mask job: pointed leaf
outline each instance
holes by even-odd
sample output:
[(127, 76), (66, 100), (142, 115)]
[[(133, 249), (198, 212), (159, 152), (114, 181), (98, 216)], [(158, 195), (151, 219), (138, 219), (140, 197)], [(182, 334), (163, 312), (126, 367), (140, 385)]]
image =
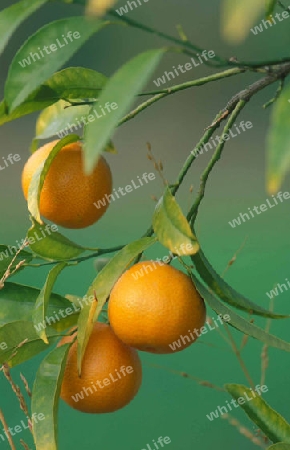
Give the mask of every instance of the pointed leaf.
[(239, 0), (223, 0), (222, 4), (221, 21), (221, 31), (225, 40), (230, 43), (235, 44), (239, 44), (247, 37), (250, 32), (251, 27), (255, 25), (260, 16), (263, 14), (265, 6), (265, 0), (243, 0), (242, 2)]
[(242, 397), (246, 400), (244, 404), (239, 404), (249, 417), (257, 426), (272, 442), (276, 443), (282, 441), (289, 444), (290, 442), (290, 425), (278, 412), (273, 409), (255, 392), (256, 397), (254, 396), (253, 391), (245, 386), (237, 384), (226, 384), (225, 388), (235, 400)]
[(289, 117), (290, 105), (289, 101), (290, 97), (290, 85), (288, 85), (282, 92), (280, 96), (276, 101), (273, 106), (271, 121), (267, 141), (267, 181), (266, 179), (267, 189), (270, 194), (276, 194), (280, 188), (284, 179), (290, 168), (290, 145), (289, 126), (290, 122)]
[[(36, 124), (36, 139), (47, 139), (56, 135), (60, 139), (72, 132), (72, 131), (76, 131), (80, 132), (88, 118), (90, 110), (90, 105), (74, 106), (72, 108), (68, 102), (61, 100), (47, 108), (40, 114)], [(105, 151), (114, 154), (118, 153), (111, 140), (103, 151)], [(91, 114), (89, 119), (92, 120)]]
[(44, 358), (38, 370), (33, 387), (32, 396), (32, 414), (43, 414), (45, 419), (42, 421), (33, 421), (33, 431), (36, 448), (36, 450), (58, 450), (57, 439), (57, 415), (61, 386), (65, 368), (68, 352), (71, 344), (66, 344), (56, 348)]
[(0, 103), (0, 125), (31, 113), (45, 108), (52, 105), (60, 100), (76, 100), (81, 98), (88, 99), (94, 99), (98, 97), (100, 93), (100, 89), (104, 86), (107, 79), (105, 76), (93, 70), (80, 67), (71, 67), (57, 72), (42, 85), (30, 94), (23, 104), (19, 105), (10, 115), (8, 112), (8, 107), (4, 102)]
[(60, 139), (72, 132), (76, 131), (80, 133), (84, 124), (82, 121), (82, 116), (85, 120), (90, 110), (90, 105), (75, 106), (71, 107), (69, 103), (63, 100), (61, 100), (54, 104), (43, 110), (36, 123), (36, 139), (47, 139), (57, 134)]
[[(19, 284), (16, 283), (6, 282), (3, 289), (0, 290), (0, 326), (11, 322), (24, 320), (25, 321), (31, 321), (32, 314), (35, 306), (36, 301), (40, 294), (40, 289)], [(51, 326), (58, 331), (62, 331), (74, 325), (75, 325), (79, 311), (74, 308), (71, 302), (66, 298), (54, 293), (50, 295), (49, 303), (47, 309), (47, 317), (49, 317)], [(66, 309), (66, 317), (62, 319), (60, 312)], [(68, 308), (71, 308), (71, 313), (69, 314)]]
[(70, 59), (77, 50), (88, 40), (90, 36), (98, 31), (108, 23), (97, 21), (89, 21), (84, 17), (80, 16), (61, 19), (47, 24), (30, 37), (19, 50), (11, 63), (5, 87), (5, 98), (10, 112), (26, 100), (29, 95)]
[(6, 343), (6, 348), (2, 351), (0, 348), (0, 365), (7, 363), (10, 367), (14, 367), (32, 358), (48, 348), (48, 345), (52, 345), (59, 338), (59, 334), (54, 330), (50, 328), (47, 329), (48, 340), (47, 345), (39, 338), (32, 323), (27, 321), (20, 320), (4, 325), (0, 327), (0, 343)]
[(0, 54), (2, 53), (8, 42), (10, 38), (19, 25), (28, 17), (45, 3), (48, 1), (46, 0), (23, 0), (5, 9), (0, 12)]
[(182, 212), (181, 209), (175, 199), (172, 195), (169, 188), (166, 188), (165, 194), (163, 196), (157, 204), (153, 218), (153, 228), (160, 242), (166, 247), (174, 253), (182, 255), (192, 255), (199, 251), (199, 245), (197, 242), (196, 238), (192, 232), (189, 224)]
[(87, 250), (86, 248), (80, 246), (67, 238), (57, 231), (51, 231), (49, 235), (49, 231), (56, 225), (49, 226), (46, 224), (40, 225), (39, 223), (32, 219), (33, 225), (29, 230), (27, 234), (27, 239), (29, 239), (29, 245), (32, 251), (44, 258), (52, 260), (65, 261), (78, 256)]
[[(90, 304), (84, 306), (80, 314), (78, 324), (78, 368), (80, 374), (81, 372), (81, 366), (84, 353), (90, 336), (92, 331), (94, 322), (96, 322), (99, 315), (114, 285), (122, 274), (140, 253), (144, 251), (156, 242), (156, 238), (148, 238), (146, 237), (131, 243), (126, 246), (120, 251), (107, 263), (94, 280), (87, 293), (87, 297), (92, 300)], [(97, 301), (94, 300), (96, 295)]]
[(45, 317), (51, 294), (52, 290), (57, 278), (61, 272), (66, 266), (66, 263), (58, 263), (49, 273), (47, 279), (44, 286), (41, 291), (36, 301), (35, 308), (32, 315), (33, 322), (38, 335), (48, 345), (48, 341), (45, 328), (38, 329), (39, 324), (41, 324), (45, 321)]
[[(127, 111), (134, 101), (135, 97), (144, 86), (158, 64), (165, 50), (163, 49), (151, 50), (140, 54), (129, 61), (118, 70), (107, 83), (99, 98), (98, 102), (93, 105), (91, 113), (99, 116), (98, 120), (88, 124), (85, 128), (85, 166), (87, 173), (92, 172), (96, 164), (101, 153), (111, 137), (120, 120)], [(102, 111), (107, 103), (109, 111), (104, 110), (105, 114)]]
[(191, 257), (199, 274), (208, 287), (212, 289), (219, 298), (234, 307), (248, 312), (254, 314), (274, 319), (278, 319), (290, 317), (287, 315), (276, 314), (261, 307), (252, 302), (236, 291), (221, 278), (215, 271), (201, 250), (196, 254)]
[(45, 160), (35, 172), (33, 176), (29, 187), (28, 196), (28, 208), (30, 212), (37, 222), (41, 224), (43, 223), (40, 217), (39, 205), (41, 193), (44, 184), (45, 178), (54, 159), (62, 148), (66, 145), (75, 142), (79, 140), (79, 136), (73, 134), (65, 137), (56, 143), (46, 160)]
[(228, 315), (230, 316), (230, 321), (227, 323), (245, 334), (250, 336), (268, 345), (268, 346), (278, 348), (282, 350), (290, 352), (290, 343), (287, 342), (275, 336), (268, 333), (262, 329), (244, 319), (226, 306), (213, 295), (206, 287), (202, 285), (196, 277), (192, 273), (192, 278), (194, 283), (200, 294), (208, 304), (217, 314)]

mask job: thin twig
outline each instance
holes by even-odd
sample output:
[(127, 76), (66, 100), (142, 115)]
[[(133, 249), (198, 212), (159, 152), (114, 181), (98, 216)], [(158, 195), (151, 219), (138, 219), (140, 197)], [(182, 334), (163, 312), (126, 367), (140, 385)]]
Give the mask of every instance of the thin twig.
[(11, 434), (9, 431), (9, 429), (3, 413), (1, 409), (0, 410), (0, 421), (2, 422), (4, 430), (10, 446), (11, 450), (16, 450), (16, 448), (13, 441)]
[(263, 106), (264, 110), (265, 109), (270, 106), (278, 100), (280, 96), (283, 91), (284, 86), (285, 82), (285, 77), (284, 77), (279, 80), (279, 85), (276, 91), (276, 93), (274, 97), (265, 104)]
[[(260, 382), (261, 386), (265, 384), (266, 376), (266, 372), (268, 368), (269, 364), (269, 359), (268, 350), (269, 346), (265, 343), (262, 348), (261, 357), (261, 380)], [(269, 333), (272, 321), (269, 317), (266, 322), (265, 330), (268, 334)], [(272, 313), (274, 310), (274, 301), (272, 298), (270, 301), (269, 309)]]
[[(188, 55), (193, 56), (204, 51), (204, 49), (198, 46), (193, 44), (189, 40), (178, 39), (157, 30), (127, 17), (123, 16), (119, 16), (117, 12), (111, 9), (108, 14), (116, 18), (130, 26), (160, 37), (177, 45), (184, 48), (183, 53)], [(205, 64), (215, 66), (219, 65), (221, 67), (228, 66), (252, 69), (260, 68), (264, 68), (266, 66), (272, 66), (284, 63), (290, 61), (290, 57), (289, 56), (275, 60), (269, 60), (256, 62), (250, 61), (239, 61), (235, 58), (224, 58), (216, 55), (211, 61), (205, 61)]]
[[(124, 248), (126, 246), (124, 245), (121, 245), (107, 249), (100, 249), (96, 252), (90, 254), (90, 255), (82, 257), (77, 258), (73, 258), (69, 260), (65, 260), (63, 261), (68, 263), (66, 264), (76, 264), (80, 262), (88, 260), (92, 258), (96, 258), (105, 254), (108, 254), (116, 252)], [(25, 267), (39, 267), (48, 266), (52, 265), (59, 264), (59, 261), (51, 261), (49, 262), (37, 264), (25, 264)]]
[(237, 346), (231, 333), (230, 333), (228, 325), (225, 322), (224, 325), (225, 329), (228, 334), (229, 338), (230, 339), (232, 348), (239, 362), (241, 367), (250, 386), (254, 389), (255, 387), (254, 383), (243, 360), (241, 356), (240, 351)]
[(236, 75), (244, 72), (244, 69), (237, 68), (231, 69), (221, 72), (205, 77), (178, 85), (173, 86), (164, 90), (160, 91), (161, 93), (156, 94), (148, 100), (137, 106), (137, 108), (132, 111), (123, 118), (119, 123), (119, 126), (134, 118), (141, 112), (148, 108), (153, 104), (166, 97), (180, 91), (196, 86), (200, 86), (217, 80), (222, 79)]
[(20, 373), (20, 377), (24, 385), (24, 387), (28, 396), (31, 397), (32, 397), (32, 393), (29, 386), (28, 382), (22, 373)]
[(221, 276), (223, 279), (225, 276), (225, 275), (229, 269), (236, 261), (238, 255), (244, 247), (248, 238), (248, 236), (246, 236), (243, 242), (236, 252), (235, 252), (233, 256), (228, 263)]
[(20, 442), (22, 446), (23, 446), (25, 450), (30, 450), (27, 444), (21, 439), (20, 438)]
[(166, 186), (168, 185), (168, 181), (165, 178), (163, 172), (163, 165), (162, 161), (157, 161), (152, 151), (152, 147), (150, 143), (148, 141), (147, 145), (148, 153), (147, 152), (147, 157), (153, 164), (155, 170), (156, 170), (160, 177), (165, 187)]
[[(12, 378), (10, 372), (9, 367), (6, 363), (2, 365), (2, 370), (4, 374), (4, 375), (11, 386), (12, 389), (19, 401), (20, 407), (28, 419), (29, 419), (29, 411), (26, 402), (22, 393), (21, 392), (20, 388), (14, 382)], [(31, 420), (28, 421), (29, 428), (32, 434), (32, 429)]]
[[(211, 159), (207, 167), (201, 176), (201, 181), (197, 197), (190, 210), (187, 217), (193, 227), (193, 225), (195, 220), (198, 212), (199, 207), (204, 197), (205, 191), (205, 187), (209, 176), (215, 165), (221, 157), (222, 152), (225, 145), (225, 140), (222, 139), (216, 149), (214, 154)], [(236, 119), (246, 104), (246, 100), (239, 100), (231, 114), (231, 115), (223, 131), (223, 135), (227, 134), (233, 125)], [(215, 123), (215, 128), (217, 125)]]
[(203, 386), (209, 388), (214, 389), (220, 392), (225, 392), (225, 389), (213, 384), (210, 382), (191, 375), (187, 373), (182, 371), (178, 371), (164, 367), (164, 366), (157, 364), (149, 363), (145, 363), (147, 366), (163, 370), (165, 370), (173, 374), (181, 376), (181, 377), (190, 379)]
[[(187, 40), (179, 39), (166, 34), (153, 28), (146, 25), (140, 23), (128, 17), (123, 16), (119, 16), (117, 12), (111, 9), (108, 14), (116, 18), (130, 26), (141, 30), (162, 38), (166, 40), (184, 48), (183, 52), (191, 56), (196, 56), (198, 52), (200, 54), (205, 50), (198, 46), (193, 44)], [(219, 57), (220, 56), (216, 56), (211, 60), (205, 61), (205, 64), (212, 66), (216, 65), (214, 61), (221, 64), (227, 64), (227, 60)]]
[(5, 281), (16, 272), (19, 268), (23, 266), (25, 262), (25, 260), (20, 261), (16, 266), (13, 271), (11, 270), (14, 263), (18, 256), (24, 248), (28, 245), (28, 241), (26, 240), (24, 240), (21, 246), (17, 251), (7, 268), (4, 274), (0, 280), (0, 290), (4, 288)]
[(259, 446), (264, 449), (266, 448), (266, 445), (257, 437), (249, 430), (245, 427), (236, 419), (229, 414), (223, 414), (222, 413), (221, 418), (226, 420), (233, 426), (244, 436), (252, 442), (258, 446)]

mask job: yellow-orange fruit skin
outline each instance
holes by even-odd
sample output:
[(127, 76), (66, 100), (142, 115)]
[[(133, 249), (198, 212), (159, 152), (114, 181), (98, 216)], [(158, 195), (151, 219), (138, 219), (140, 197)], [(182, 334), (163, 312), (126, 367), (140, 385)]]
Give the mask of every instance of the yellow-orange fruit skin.
[[(120, 277), (111, 292), (108, 309), (110, 324), (119, 338), (125, 343), (142, 351), (164, 354), (182, 350), (192, 344), (197, 338), (194, 333), (190, 334), (195, 329), (199, 329), (204, 325), (206, 317), (206, 310), (204, 302), (189, 277), (180, 271), (171, 266), (152, 261), (144, 261), (133, 266)], [(185, 342), (181, 341), (181, 346), (174, 349), (169, 345), (179, 340), (186, 335)]]
[[(83, 164), (83, 156), (81, 143), (77, 142), (68, 145), (62, 148), (53, 161), (46, 176), (40, 198), (40, 212), (43, 217), (63, 227), (75, 229), (88, 227), (100, 219), (105, 212), (109, 204), (105, 196), (111, 194), (112, 190), (112, 177), (110, 168), (105, 159), (101, 156), (92, 174), (88, 175), (84, 173)], [(45, 145), (32, 154), (25, 165), (22, 174), (22, 186), (25, 199), (27, 200), (29, 187), (31, 181), (34, 174), (39, 167), (46, 159), (58, 141), (56, 140)], [(103, 205), (97, 202), (103, 200)]]
[[(120, 341), (114, 333), (111, 327), (102, 323), (96, 323), (88, 343), (83, 360), (81, 378), (78, 376), (77, 363), (77, 341), (75, 341), (69, 351), (64, 374), (61, 391), (61, 397), (68, 405), (77, 410), (86, 413), (106, 413), (113, 412), (122, 408), (132, 401), (141, 386), (142, 378), (142, 369), (140, 360), (136, 350), (131, 348)], [(131, 367), (130, 372), (124, 371), (126, 373), (125, 377), (120, 370), (121, 366)], [(78, 395), (78, 401), (74, 401), (79, 393), (83, 393), (83, 400)], [(69, 342), (66, 338), (66, 341), (61, 341), (60, 344)], [(104, 382), (105, 378), (110, 381)]]

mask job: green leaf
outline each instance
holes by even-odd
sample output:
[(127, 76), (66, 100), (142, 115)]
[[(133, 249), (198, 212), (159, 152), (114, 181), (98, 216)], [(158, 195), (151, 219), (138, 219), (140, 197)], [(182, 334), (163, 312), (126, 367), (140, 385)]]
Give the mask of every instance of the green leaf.
[[(48, 347), (38, 336), (32, 323), (24, 320), (20, 320), (4, 325), (0, 327), (0, 343), (7, 345), (4, 351), (0, 349), (0, 365), (7, 363), (10, 367), (14, 367), (32, 358), (48, 348)], [(59, 334), (50, 328), (46, 331), (49, 338), (47, 344), (52, 345), (59, 338)]]
[[(90, 105), (72, 106), (68, 102), (61, 100), (47, 108), (41, 113), (37, 121), (36, 128), (36, 139), (47, 139), (56, 135), (60, 139), (67, 135), (73, 131), (80, 131), (88, 119), (90, 109)], [(118, 153), (111, 140), (103, 151), (105, 151), (114, 154)]]
[(38, 370), (33, 387), (31, 409), (32, 407), (32, 414), (43, 414), (45, 418), (43, 421), (33, 421), (33, 432), (36, 448), (36, 450), (57, 450), (57, 413), (62, 381), (64, 373), (68, 352), (71, 344), (67, 344), (56, 348), (44, 358)]
[[(5, 98), (10, 112), (26, 100), (29, 95), (70, 59), (77, 50), (87, 41), (90, 36), (98, 31), (109, 22), (91, 21), (81, 16), (79, 17), (71, 17), (55, 21), (46, 25), (39, 30), (27, 40), (17, 53), (11, 64), (5, 86)], [(69, 39), (68, 33), (73, 33)]]
[(59, 99), (70, 100), (83, 98), (88, 99), (96, 99), (107, 82), (107, 77), (104, 75), (92, 69), (80, 67), (71, 67), (62, 70), (54, 74), (44, 85), (49, 87), (55, 98)]
[(217, 314), (228, 315), (230, 316), (230, 321), (227, 323), (245, 334), (250, 336), (268, 345), (268, 346), (278, 348), (282, 350), (290, 352), (290, 343), (287, 342), (275, 336), (268, 333), (262, 329), (244, 319), (226, 306), (213, 295), (206, 287), (202, 285), (196, 277), (192, 273), (191, 275), (194, 283), (200, 294), (208, 304)]
[[(88, 124), (85, 128), (85, 168), (87, 172), (92, 172), (96, 164), (101, 153), (111, 137), (120, 120), (130, 107), (134, 101), (135, 97), (144, 86), (156, 67), (165, 51), (164, 49), (152, 50), (140, 54), (129, 61), (118, 70), (107, 83), (99, 98), (98, 102), (94, 104), (91, 110), (91, 114), (100, 117), (95, 121)], [(106, 111), (106, 105), (109, 105)], [(102, 109), (105, 113), (104, 115)]]
[(261, 307), (252, 302), (236, 291), (221, 278), (215, 271), (201, 250), (197, 254), (192, 256), (191, 258), (199, 274), (203, 280), (214, 292), (219, 298), (234, 307), (257, 315), (274, 319), (278, 319), (290, 317), (287, 315), (276, 314)]
[(73, 134), (65, 137), (56, 143), (46, 160), (43, 162), (35, 172), (33, 176), (29, 187), (28, 196), (28, 209), (32, 216), (37, 222), (41, 224), (43, 223), (40, 216), (39, 206), (41, 193), (44, 183), (47, 174), (54, 159), (63, 147), (71, 143), (77, 142), (79, 140), (79, 136)]
[[(41, 225), (32, 218), (33, 226), (28, 230), (27, 237), (29, 240), (29, 245), (32, 251), (41, 256), (50, 260), (65, 261), (78, 256), (87, 250), (87, 249), (78, 245), (67, 238), (57, 231), (52, 231), (53, 227), (57, 228), (55, 224), (50, 226), (46, 224)], [(48, 230), (51, 230), (50, 235)]]
[(263, 13), (265, 6), (265, 0), (243, 0), (242, 2), (239, 0), (223, 0), (222, 4), (221, 19), (221, 33), (226, 41), (232, 44), (238, 44), (245, 40), (249, 33), (251, 28), (256, 24), (256, 22)]
[(266, 436), (274, 443), (281, 442), (290, 443), (290, 426), (282, 416), (268, 405), (260, 396), (254, 397), (253, 391), (245, 386), (237, 384), (226, 384), (225, 388), (235, 400), (242, 397), (246, 400), (245, 403), (240, 405), (249, 417)]
[[(1, 279), (15, 256), (15, 255), (19, 249), (19, 246), (14, 246), (0, 245), (0, 279)], [(11, 273), (21, 261), (25, 260), (26, 264), (27, 263), (31, 262), (33, 258), (32, 254), (24, 250), (21, 250), (21, 251), (17, 256), (10, 269)], [(21, 269), (21, 271), (24, 267), (22, 266), (17, 272)]]
[(57, 278), (61, 272), (66, 266), (66, 263), (58, 263), (49, 273), (47, 279), (44, 286), (41, 291), (36, 301), (35, 308), (32, 315), (33, 322), (38, 335), (47, 345), (49, 343), (47, 337), (45, 328), (38, 329), (39, 324), (43, 323), (45, 321), (45, 317), (47, 310), (48, 305), (52, 290)]
[(266, 0), (266, 16), (267, 18), (270, 17), (273, 12), (275, 7), (277, 3), (277, 0)]
[(290, 444), (284, 443), (277, 443), (267, 448), (267, 450), (290, 450)]
[(48, 1), (46, 0), (23, 0), (5, 9), (0, 12), (0, 54), (2, 53), (8, 42), (10, 38), (19, 25), (28, 17), (45, 3)]
[(167, 187), (164, 195), (157, 204), (153, 218), (153, 228), (160, 242), (166, 247), (174, 253), (181, 255), (191, 255), (199, 251), (199, 246), (187, 220), (184, 216), (178, 204), (172, 195), (170, 189)]
[(290, 142), (289, 129), (290, 121), (289, 119), (290, 105), (289, 101), (290, 97), (290, 85), (288, 85), (282, 92), (280, 96), (276, 101), (273, 106), (271, 122), (267, 139), (266, 164), (266, 178), (267, 189), (270, 194), (276, 194), (280, 188), (284, 179), (290, 168)]
[[(34, 310), (36, 301), (40, 294), (40, 289), (10, 282), (5, 282), (4, 288), (0, 290), (0, 326), (8, 324), (11, 322), (20, 321), (31, 321), (33, 310)], [(58, 331), (62, 331), (75, 325), (78, 313), (69, 300), (57, 294), (53, 293), (50, 296), (49, 303), (47, 309), (47, 316), (52, 327)], [(66, 310), (66, 317), (62, 319), (60, 311)], [(68, 314), (68, 308), (72, 309), (71, 314)]]
[[(114, 285), (122, 274), (140, 253), (144, 251), (156, 242), (156, 238), (150, 238), (146, 237), (131, 243), (126, 246), (113, 257), (102, 269), (94, 280), (87, 293), (87, 297), (93, 301), (87, 305), (84, 306), (80, 314), (78, 324), (78, 368), (80, 374), (83, 356), (90, 336), (92, 331), (94, 322), (96, 322), (99, 315)], [(96, 294), (97, 302), (94, 300)]]
[(105, 76), (93, 70), (80, 67), (71, 67), (55, 73), (49, 80), (39, 87), (31, 94), (27, 98), (24, 103), (19, 106), (10, 114), (8, 114), (8, 107), (4, 101), (0, 104), (0, 125), (36, 111), (41, 110), (52, 105), (61, 99), (66, 100), (75, 100), (80, 98), (89, 99), (95, 99), (99, 95), (101, 86), (103, 87), (107, 79)]
[(90, 110), (90, 105), (75, 106), (71, 107), (69, 103), (63, 100), (61, 100), (47, 108), (40, 114), (36, 124), (36, 139), (47, 139), (57, 134), (60, 139), (67, 135), (71, 132), (74, 131), (80, 132), (83, 125), (82, 116), (85, 120)]

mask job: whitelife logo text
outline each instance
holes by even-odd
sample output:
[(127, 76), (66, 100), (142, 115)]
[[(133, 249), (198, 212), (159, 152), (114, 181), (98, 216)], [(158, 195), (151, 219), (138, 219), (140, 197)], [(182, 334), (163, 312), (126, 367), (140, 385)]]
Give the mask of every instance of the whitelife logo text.
[(32, 52), (25, 58), (21, 61), (19, 61), (20, 66), (23, 68), (32, 64), (32, 63), (40, 60), (64, 47), (65, 47), (75, 40), (79, 39), (81, 36), (78, 31), (72, 32), (73, 31), (68, 31), (67, 35), (62, 35), (62, 37), (55, 40), (55, 43), (41, 47), (38, 47), (38, 51), (34, 53)]

